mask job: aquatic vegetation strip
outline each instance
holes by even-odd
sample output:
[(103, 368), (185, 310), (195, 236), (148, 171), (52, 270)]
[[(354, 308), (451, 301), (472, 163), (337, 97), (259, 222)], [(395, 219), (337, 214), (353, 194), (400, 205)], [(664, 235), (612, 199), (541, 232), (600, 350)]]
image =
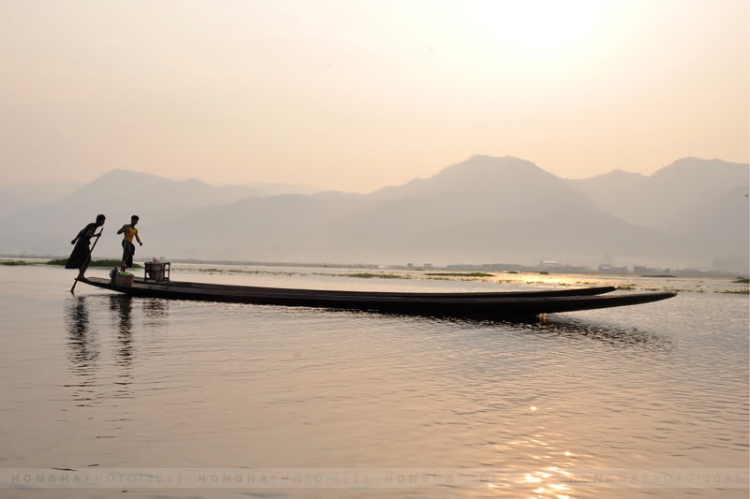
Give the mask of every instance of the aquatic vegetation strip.
[[(0, 265), (7, 266), (65, 266), (68, 260), (64, 258), (63, 258), (46, 261), (12, 260), (0, 261)], [(93, 260), (88, 267), (110, 268), (120, 266), (121, 260), (117, 259), (101, 259), (99, 260)], [(142, 266), (138, 264), (134, 264), (133, 268), (142, 268)]]
[(392, 279), (411, 279), (411, 276), (398, 274), (388, 273), (356, 273), (352, 274), (315, 274), (318, 275), (326, 275), (340, 277), (344, 277), (363, 278), (367, 279), (371, 278)]
[(260, 275), (260, 274), (267, 275), (282, 275), (286, 276), (301, 275), (306, 275), (305, 273), (282, 271), (274, 271), (254, 270), (227, 268), (198, 268), (186, 269), (177, 267), (172, 270), (180, 272), (185, 271), (193, 271), (211, 274), (237, 274)]
[[(100, 259), (98, 260), (92, 260), (89, 267), (102, 268), (108, 268), (117, 267), (121, 264), (121, 260), (117, 259)], [(59, 266), (65, 266), (68, 259), (62, 258), (60, 259), (55, 259), (47, 261), (44, 265)], [(134, 263), (132, 268), (143, 268), (142, 265)]]
[[(587, 276), (595, 279), (585, 280), (569, 276), (557, 275), (544, 275), (513, 272), (496, 273), (478, 272), (417, 272), (403, 273), (381, 272), (338, 273), (316, 272), (298, 272), (208, 267), (210, 268), (175, 269), (213, 274), (279, 275), (288, 276), (314, 276), (363, 279), (391, 279), (453, 281), (480, 281), (498, 284), (518, 284), (536, 286), (546, 286), (561, 287), (603, 285), (612, 283), (611, 279), (604, 277), (598, 280), (593, 276)], [(696, 282), (696, 287), (677, 287), (670, 285), (664, 285), (660, 286), (653, 282), (645, 283), (626, 282), (616, 286), (618, 290), (641, 291), (655, 291), (703, 293), (707, 292), (724, 293), (724, 290), (707, 290), (702, 288), (703, 280)], [(732, 294), (745, 294), (743, 290)]]
[(412, 276), (389, 273), (363, 273), (339, 274), (316, 272), (299, 272), (281, 271), (259, 270), (238, 269), (226, 268), (204, 268), (184, 269), (176, 268), (177, 271), (186, 271), (186, 270), (212, 274), (235, 274), (258, 275), (272, 275), (295, 276), (314, 275), (318, 276), (335, 277), (370, 278), (397, 279), (411, 279)]
[[(321, 272), (260, 270), (226, 267), (174, 267), (172, 272), (195, 272), (212, 274), (257, 275), (282, 276), (314, 276), (363, 279), (390, 279), (452, 281), (479, 281), (501, 285), (506, 284), (517, 285), (559, 287), (605, 285), (614, 285), (620, 291), (661, 291), (681, 293), (712, 293), (746, 295), (750, 294), (746, 286), (739, 289), (717, 289), (718, 280), (712, 287), (703, 280), (681, 280), (683, 286), (674, 286), (675, 281), (670, 281), (670, 286), (666, 283), (656, 283), (651, 279), (674, 279), (673, 275), (648, 275), (637, 278), (649, 278), (649, 282), (626, 281), (608, 276), (592, 275), (571, 275), (509, 271), (493, 273), (483, 272), (372, 272), (334, 273)], [(0, 266), (64, 266), (67, 259), (60, 258), (47, 261), (12, 259), (0, 260)], [(101, 259), (92, 261), (90, 266), (94, 268), (111, 268), (120, 264), (119, 259)], [(750, 284), (749, 278), (740, 276), (734, 280), (724, 281), (733, 284)], [(138, 263), (132, 268), (143, 268)]]
[(425, 275), (431, 276), (450, 277), (494, 277), (494, 275), (489, 273), (481, 272), (457, 273), (444, 272), (446, 273), (439, 272), (434, 273), (426, 273)]

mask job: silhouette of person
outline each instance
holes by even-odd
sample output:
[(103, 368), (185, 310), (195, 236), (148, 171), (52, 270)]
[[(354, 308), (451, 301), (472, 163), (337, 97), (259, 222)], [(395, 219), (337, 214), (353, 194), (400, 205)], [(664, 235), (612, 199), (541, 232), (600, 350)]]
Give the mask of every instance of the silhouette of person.
[(138, 229), (135, 227), (140, 219), (136, 214), (131, 217), (131, 223), (123, 226), (116, 234), (125, 234), (122, 242), (123, 250), (123, 255), (121, 265), (122, 269), (134, 266), (133, 265), (133, 256), (135, 252), (135, 246), (133, 243), (133, 238), (135, 238), (140, 246), (143, 246), (138, 234)]
[(66, 263), (65, 269), (85, 269), (88, 265), (90, 261), (90, 241), (92, 237), (98, 237), (101, 233), (96, 234), (96, 229), (104, 225), (106, 218), (103, 214), (99, 214), (94, 222), (89, 224), (83, 229), (79, 233), (71, 242), (75, 246)]

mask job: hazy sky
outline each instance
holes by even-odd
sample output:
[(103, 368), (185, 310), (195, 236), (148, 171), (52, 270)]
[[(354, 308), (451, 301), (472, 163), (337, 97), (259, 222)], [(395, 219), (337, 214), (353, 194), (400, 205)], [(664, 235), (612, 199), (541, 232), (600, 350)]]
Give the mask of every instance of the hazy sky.
[(372, 0), (312, 1), (71, 1), (0, 0), (0, 182), (68, 179), (89, 180), (113, 168), (126, 168), (174, 178), (196, 177), (215, 184), (266, 181), (305, 183), (325, 188), (364, 191), (425, 176), (476, 153), (523, 157), (563, 177), (584, 177), (619, 168), (648, 174), (680, 157), (695, 156), (747, 162), (750, 148), (749, 4), (746, 0), (509, 1)]

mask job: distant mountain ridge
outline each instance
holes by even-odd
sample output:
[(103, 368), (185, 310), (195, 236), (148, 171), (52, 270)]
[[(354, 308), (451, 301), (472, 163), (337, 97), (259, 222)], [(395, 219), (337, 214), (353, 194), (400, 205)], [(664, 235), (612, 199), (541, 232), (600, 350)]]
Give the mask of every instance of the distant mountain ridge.
[(45, 181), (34, 183), (25, 183), (6, 185), (0, 185), (0, 216), (37, 206), (56, 202), (62, 199), (75, 190), (81, 187), (83, 183), (71, 181)]
[[(204, 206), (229, 203), (251, 196), (267, 196), (292, 193), (311, 194), (321, 191), (316, 188), (299, 184), (270, 183), (260, 182), (231, 185), (211, 185), (197, 179), (177, 180), (166, 179), (152, 174), (122, 169), (115, 169), (104, 174), (87, 184), (75, 182), (49, 182), (31, 183), (0, 186), (0, 217), (21, 210), (52, 204), (67, 198), (74, 202), (83, 203), (100, 202), (114, 195), (121, 198), (135, 195), (141, 197), (141, 201), (147, 203), (149, 210), (152, 206), (162, 210), (164, 203), (171, 203), (171, 208), (186, 206)], [(166, 198), (159, 196), (161, 192), (168, 193)]]
[[(142, 216), (143, 256), (167, 255), (176, 258), (288, 261), (480, 263), (508, 262), (534, 264), (541, 258), (594, 265), (605, 255), (614, 255), (617, 264), (635, 263), (710, 267), (718, 262), (739, 272), (748, 267), (748, 165), (693, 158), (682, 159), (649, 176), (617, 171), (585, 180), (564, 180), (523, 159), (478, 155), (438, 171), (434, 176), (360, 195), (330, 192), (260, 196), (251, 188), (215, 187), (196, 180), (177, 182), (134, 172), (112, 171), (51, 206), (33, 208), (0, 220), (0, 229), (8, 236), (0, 242), (1, 253), (66, 253), (65, 242), (97, 212), (107, 213), (109, 231), (125, 222), (133, 211)], [(102, 246), (102, 254), (117, 255), (120, 242), (112, 235)]]
[(732, 163), (717, 159), (707, 160), (690, 157), (678, 160), (648, 176), (619, 171), (612, 172), (589, 179), (571, 181), (579, 191), (595, 201), (610, 213), (631, 223), (653, 226), (666, 226), (703, 199), (713, 198), (736, 188), (747, 188), (749, 180), (748, 164)]

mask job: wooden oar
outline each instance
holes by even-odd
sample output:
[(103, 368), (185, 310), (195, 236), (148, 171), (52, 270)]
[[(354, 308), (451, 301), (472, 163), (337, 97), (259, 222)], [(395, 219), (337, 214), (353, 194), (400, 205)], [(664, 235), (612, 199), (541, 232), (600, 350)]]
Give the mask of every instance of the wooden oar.
[(103, 231), (103, 226), (98, 235), (96, 235), (96, 239), (92, 246), (86, 259), (83, 265), (81, 266), (78, 277), (76, 278), (72, 287), (70, 291), (73, 293), (79, 279), (83, 278), (86, 271), (91, 262), (91, 256), (96, 245)]

